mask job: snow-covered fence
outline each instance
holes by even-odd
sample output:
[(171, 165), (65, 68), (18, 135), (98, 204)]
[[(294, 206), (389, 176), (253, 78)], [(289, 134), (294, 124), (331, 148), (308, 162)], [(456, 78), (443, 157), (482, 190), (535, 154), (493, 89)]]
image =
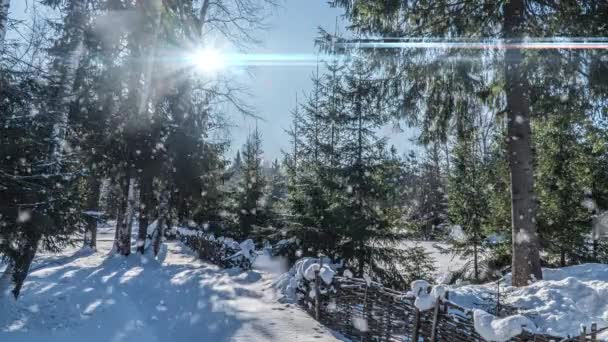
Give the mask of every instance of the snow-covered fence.
[(213, 234), (207, 234), (201, 231), (183, 228), (178, 228), (176, 232), (177, 237), (188, 247), (195, 252), (196, 252), (199, 258), (219, 266), (227, 268), (238, 267), (245, 270), (250, 270), (256, 255), (253, 240), (247, 240), (239, 243), (232, 239), (221, 237), (216, 238)]
[[(295, 289), (298, 303), (319, 321), (354, 341), (428, 341), (432, 342), (445, 341), (455, 342), (508, 341), (518, 342), (531, 341), (544, 342), (581, 341), (597, 341), (597, 330), (595, 325), (578, 337), (568, 338), (533, 333), (521, 327), (527, 319), (523, 316), (511, 317), (515, 319), (500, 319), (486, 313), (484, 322), (478, 317), (474, 319), (475, 311), (458, 306), (449, 300), (449, 293), (440, 288), (429, 291), (425, 288), (416, 295), (412, 292), (406, 293), (387, 288), (369, 279), (363, 279), (335, 276), (330, 284), (325, 284), (318, 272), (312, 280), (307, 277), (300, 277), (296, 280), (301, 284), (290, 284)], [(319, 289), (315, 296), (310, 290)]]

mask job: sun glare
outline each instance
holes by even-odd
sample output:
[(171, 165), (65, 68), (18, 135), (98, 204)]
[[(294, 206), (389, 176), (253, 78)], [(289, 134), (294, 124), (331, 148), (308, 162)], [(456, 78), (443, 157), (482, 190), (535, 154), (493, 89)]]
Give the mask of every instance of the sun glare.
[(219, 71), (225, 67), (224, 57), (220, 51), (215, 49), (207, 48), (199, 51), (195, 54), (195, 63), (198, 69), (205, 73), (215, 73)]

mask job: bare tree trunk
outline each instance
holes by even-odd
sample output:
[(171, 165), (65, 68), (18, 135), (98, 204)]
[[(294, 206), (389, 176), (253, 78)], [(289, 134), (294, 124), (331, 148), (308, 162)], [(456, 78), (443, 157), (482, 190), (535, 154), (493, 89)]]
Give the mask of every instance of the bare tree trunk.
[(17, 254), (10, 261), (0, 279), (0, 298), (7, 296), (12, 292), (14, 297), (18, 298), (23, 284), (29, 272), (30, 267), (34, 259), (42, 235), (36, 231), (28, 231), (21, 239), (16, 249)]
[[(525, 286), (531, 281), (542, 279), (537, 231), (535, 219), (536, 215), (536, 204), (534, 190), (533, 157), (529, 97), (522, 58), (522, 53), (520, 49), (509, 48), (505, 53), (505, 85), (507, 108), (507, 146), (511, 183), (512, 211), (512, 281), (514, 286)], [(504, 39), (521, 39), (523, 35), (522, 25), (524, 21), (525, 0), (510, 0), (504, 6)]]
[(147, 231), (149, 223), (149, 218), (152, 212), (151, 208), (153, 203), (152, 199), (153, 193), (153, 178), (148, 170), (144, 169), (140, 182), (139, 211), (139, 223), (137, 245), (137, 251), (142, 254), (145, 252), (145, 244), (147, 237)]
[(164, 227), (167, 223), (167, 218), (169, 206), (169, 197), (167, 191), (168, 190), (164, 190), (161, 196), (159, 207), (159, 216), (158, 221), (157, 228), (154, 234), (152, 243), (154, 255), (157, 256), (160, 250), (162, 239), (164, 235)]
[(204, 33), (204, 28), (206, 21), (206, 19), (210, 2), (210, 0), (204, 0), (204, 1), (201, 7), (199, 21), (200, 19), (200, 25), (199, 27), (200, 31), (200, 35), (202, 39), (202, 37)]
[(131, 246), (131, 224), (133, 216), (134, 196), (134, 180), (131, 175), (132, 172), (130, 167), (127, 167), (127, 170), (122, 181), (122, 190), (121, 203), (117, 217), (115, 237), (114, 250), (117, 253), (127, 256), (130, 254)]
[(37, 233), (32, 233), (34, 234), (26, 236), (26, 240), (22, 246), (20, 246), (20, 255), (15, 261), (14, 265), (13, 276), (14, 287), (12, 291), (15, 298), (18, 298), (23, 284), (29, 272), (30, 267), (36, 254), (41, 237), (41, 234)]
[(97, 215), (94, 215), (93, 212), (98, 212), (100, 195), (101, 182), (95, 174), (90, 174), (87, 180), (88, 193), (87, 200), (87, 210), (91, 212), (91, 214), (87, 216), (87, 224), (84, 236), (84, 247), (88, 247), (94, 249), (96, 248), (96, 244), (97, 226), (98, 219)]
[(71, 4), (70, 15), (74, 17), (74, 20), (66, 30), (66, 34), (72, 43), (64, 58), (58, 60), (64, 65), (59, 68), (60, 74), (56, 76), (58, 80), (58, 85), (56, 90), (52, 97), (49, 108), (50, 114), (54, 116), (54, 120), (51, 144), (52, 144), (50, 166), (51, 172), (56, 173), (61, 170), (63, 147), (68, 124), (69, 114), (69, 106), (73, 99), (71, 92), (82, 53), (84, 49), (84, 32), (85, 22), (86, 0), (74, 0)]
[(6, 37), (8, 18), (8, 13), (10, 4), (10, 0), (0, 0), (0, 51), (2, 51), (4, 46), (5, 37)]

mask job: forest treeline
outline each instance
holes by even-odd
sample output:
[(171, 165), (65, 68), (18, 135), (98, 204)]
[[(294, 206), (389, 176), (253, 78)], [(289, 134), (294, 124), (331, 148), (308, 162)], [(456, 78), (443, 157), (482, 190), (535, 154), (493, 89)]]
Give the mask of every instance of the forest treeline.
[[(368, 275), (387, 285), (403, 289), (412, 279), (432, 276), (433, 264), (425, 249), (402, 247), (404, 239), (447, 241), (452, 251), (470, 260), (459, 277), (479, 281), (495, 277), (498, 271), (512, 269), (516, 286), (541, 277), (540, 267), (608, 260), (606, 245), (590, 232), (594, 220), (608, 207), (608, 52), (604, 49), (442, 48), (424, 49), (364, 48), (360, 43), (364, 38), (392, 37), (465, 38), (521, 42), (527, 37), (606, 37), (608, 5), (596, 0), (570, 2), (519, 0), (491, 3), (471, 0), (422, 2), (334, 0), (329, 5), (342, 8), (350, 25), (342, 35), (321, 30), (317, 44), (324, 57), (311, 77), (311, 88), (291, 111), (290, 141), (282, 157), (271, 163), (263, 158), (262, 137), (256, 128), (234, 158), (229, 152), (227, 105), (249, 116), (264, 117), (243, 101), (242, 87), (231, 77), (201, 75), (188, 56), (207, 41), (221, 36), (243, 50), (258, 43), (253, 32), (265, 28), (265, 19), (278, 0), (137, 0), (42, 0), (38, 5), (53, 12), (36, 11), (25, 31), (18, 21), (6, 20), (10, 1), (0, 0), (0, 209), (0, 251), (7, 266), (2, 278), (16, 297), (38, 250), (58, 251), (81, 235), (86, 247), (95, 248), (97, 224), (102, 219), (116, 219), (115, 254), (130, 255), (133, 222), (138, 222), (136, 252), (145, 253), (146, 239), (157, 254), (165, 226), (186, 225), (237, 239), (254, 238), (258, 244), (282, 242), (288, 257), (325, 255), (344, 262), (357, 276)], [(410, 153), (401, 153), (389, 145), (383, 130), (404, 126), (415, 132)], [(151, 237), (146, 229), (154, 220), (161, 229)], [(4, 38), (13, 30), (19, 38)]]

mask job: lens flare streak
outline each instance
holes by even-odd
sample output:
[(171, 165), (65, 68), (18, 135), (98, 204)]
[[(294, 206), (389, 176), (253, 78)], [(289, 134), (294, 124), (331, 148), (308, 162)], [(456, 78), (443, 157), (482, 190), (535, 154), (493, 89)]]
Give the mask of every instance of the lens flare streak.
[(401, 38), (389, 38), (346, 40), (336, 42), (335, 45), (339, 50), (358, 49), (461, 49), (492, 49), (497, 50), (520, 49), (542, 50), (557, 49), (608, 49), (608, 38), (603, 37), (599, 38), (567, 38), (555, 37), (553, 38), (529, 38), (518, 40), (485, 40), (463, 39)]

